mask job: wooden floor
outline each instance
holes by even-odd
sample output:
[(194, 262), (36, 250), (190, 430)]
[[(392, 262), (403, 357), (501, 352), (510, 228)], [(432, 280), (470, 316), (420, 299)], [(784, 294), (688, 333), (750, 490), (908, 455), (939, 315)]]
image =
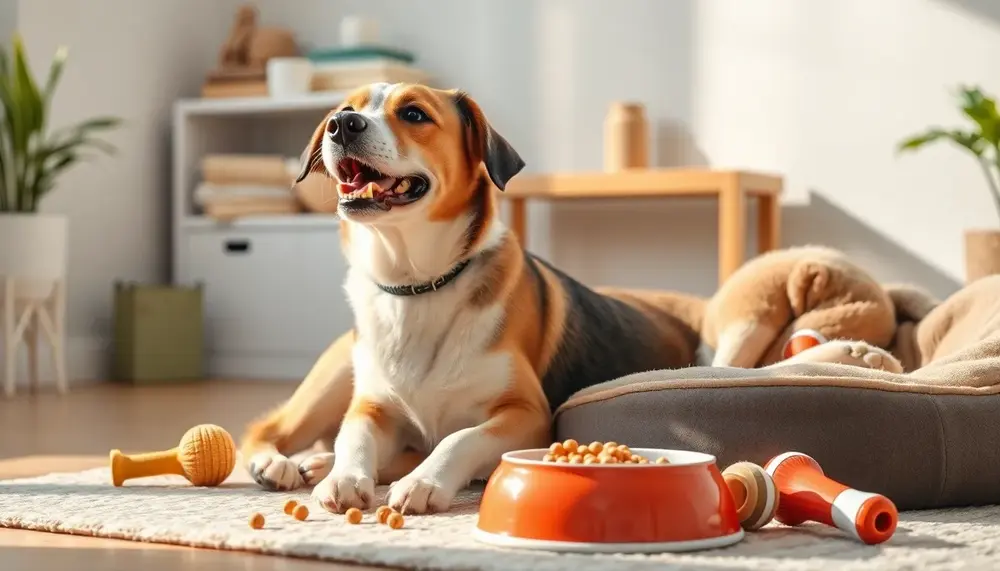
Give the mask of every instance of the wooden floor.
[[(106, 384), (75, 388), (65, 397), (53, 393), (21, 394), (10, 400), (0, 399), (0, 479), (39, 475), (54, 471), (73, 471), (106, 465), (109, 449), (152, 450), (172, 447), (188, 428), (201, 422), (221, 425), (238, 438), (247, 422), (292, 393), (295, 383), (222, 382), (136, 388)], [(364, 567), (268, 556), (15, 530), (0, 529), (0, 570), (9, 571), (52, 569), (152, 571), (189, 569), (304, 571), (308, 570), (357, 571)]]

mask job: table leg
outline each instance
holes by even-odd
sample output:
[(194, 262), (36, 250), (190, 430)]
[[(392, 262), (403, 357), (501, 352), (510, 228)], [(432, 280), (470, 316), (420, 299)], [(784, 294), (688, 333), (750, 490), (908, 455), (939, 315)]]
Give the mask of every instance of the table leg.
[(527, 243), (526, 229), (527, 223), (526, 200), (522, 198), (513, 198), (508, 200), (510, 207), (510, 228), (518, 240), (522, 248), (527, 248)]
[(758, 252), (762, 253), (780, 248), (781, 230), (781, 212), (779, 196), (774, 194), (769, 194), (758, 197)]
[(719, 246), (718, 258), (719, 268), (718, 273), (719, 285), (723, 284), (745, 261), (746, 249), (747, 212), (747, 198), (738, 178), (734, 176), (720, 189), (719, 200)]

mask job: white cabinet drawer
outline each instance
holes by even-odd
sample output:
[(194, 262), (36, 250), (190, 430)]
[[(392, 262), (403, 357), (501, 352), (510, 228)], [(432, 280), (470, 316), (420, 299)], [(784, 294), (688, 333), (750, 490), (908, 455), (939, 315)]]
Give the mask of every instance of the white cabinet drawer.
[(189, 229), (183, 241), (185, 252), (181, 279), (186, 282), (203, 282), (205, 289), (206, 344), (212, 353), (252, 353), (259, 357), (301, 357), (313, 359), (335, 338), (351, 327), (353, 318), (343, 290), (346, 268), (336, 226), (327, 228), (291, 229), (254, 228), (250, 229)]

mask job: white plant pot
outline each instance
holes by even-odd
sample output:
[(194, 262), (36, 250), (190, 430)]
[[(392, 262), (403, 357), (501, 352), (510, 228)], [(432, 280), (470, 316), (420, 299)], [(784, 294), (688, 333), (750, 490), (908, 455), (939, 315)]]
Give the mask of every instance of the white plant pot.
[(68, 222), (66, 216), (43, 214), (12, 214), (0, 213), (0, 278), (14, 278), (16, 282), (16, 295), (23, 299), (45, 299), (51, 295), (55, 283), (65, 279), (67, 270)]

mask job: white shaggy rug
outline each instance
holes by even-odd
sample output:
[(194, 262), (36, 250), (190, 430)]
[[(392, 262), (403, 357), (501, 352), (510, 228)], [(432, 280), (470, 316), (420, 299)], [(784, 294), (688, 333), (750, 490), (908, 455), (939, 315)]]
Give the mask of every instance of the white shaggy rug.
[[(292, 496), (308, 502), (307, 491), (292, 494), (264, 492), (250, 483), (244, 474), (237, 474), (219, 488), (192, 488), (179, 478), (170, 476), (133, 481), (121, 488), (112, 487), (107, 468), (56, 475), (0, 482), (0, 526), (222, 549), (416, 569), (502, 571), (571, 569), (578, 571), (691, 569), (702, 570), (743, 569), (775, 570), (878, 569), (1000, 569), (1000, 507), (975, 508), (904, 513), (895, 536), (883, 546), (866, 546), (844, 538), (838, 531), (817, 525), (790, 528), (773, 524), (730, 548), (685, 554), (641, 555), (566, 555), (498, 549), (482, 545), (469, 537), (476, 520), (477, 490), (462, 495), (450, 513), (430, 516), (408, 516), (404, 529), (394, 530), (376, 523), (369, 513), (361, 525), (352, 525), (310, 503), (311, 516), (303, 523), (282, 513), (283, 501)], [(247, 521), (255, 510), (266, 515), (266, 528), (253, 531)]]

